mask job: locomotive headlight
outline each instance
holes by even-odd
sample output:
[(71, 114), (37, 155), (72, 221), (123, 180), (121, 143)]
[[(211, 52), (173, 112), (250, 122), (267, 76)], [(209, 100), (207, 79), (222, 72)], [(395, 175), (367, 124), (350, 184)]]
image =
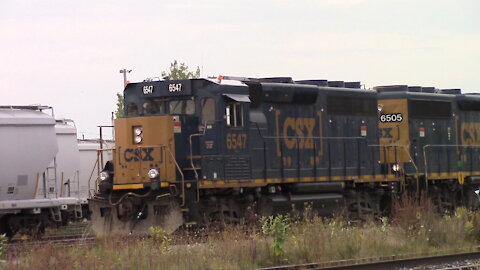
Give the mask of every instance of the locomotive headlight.
[(142, 138), (141, 136), (135, 136), (134, 141), (137, 145), (138, 144), (141, 143), (143, 139)]
[(142, 133), (142, 127), (134, 127), (134, 133), (136, 136), (140, 136)]
[(150, 179), (154, 179), (158, 177), (159, 176), (159, 172), (158, 169), (154, 168), (150, 169), (148, 172), (148, 176)]
[(102, 171), (101, 173), (100, 171), (99, 178), (101, 181), (104, 181), (109, 179), (109, 173), (105, 171)]
[(392, 170), (395, 172), (399, 172), (400, 170), (400, 164), (396, 163), (392, 165)]
[(133, 129), (133, 139), (135, 144), (140, 144), (143, 140), (143, 130), (141, 126), (134, 126)]

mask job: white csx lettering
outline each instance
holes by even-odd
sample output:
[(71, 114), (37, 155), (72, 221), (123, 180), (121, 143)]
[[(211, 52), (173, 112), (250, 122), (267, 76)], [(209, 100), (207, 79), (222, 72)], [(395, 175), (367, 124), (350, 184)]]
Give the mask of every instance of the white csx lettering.
[(182, 85), (181, 83), (178, 83), (174, 84), (169, 84), (169, 85), (168, 89), (170, 93), (179, 92), (183, 91), (182, 90)]

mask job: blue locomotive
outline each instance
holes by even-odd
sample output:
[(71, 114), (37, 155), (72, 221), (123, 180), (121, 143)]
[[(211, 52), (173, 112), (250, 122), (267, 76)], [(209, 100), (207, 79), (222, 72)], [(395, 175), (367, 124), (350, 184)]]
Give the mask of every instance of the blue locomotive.
[(237, 221), (261, 215), (269, 215), (303, 209), (307, 205), (322, 215), (345, 211), (354, 218), (379, 215), (390, 211), (391, 201), (404, 192), (418, 195), (423, 192), (430, 194), (442, 211), (461, 205), (476, 209), (478, 202), (476, 192), (479, 186), (480, 169), (477, 139), (480, 135), (480, 123), (475, 121), (480, 110), (480, 97), (473, 95), (463, 95), (457, 90), (441, 90), (430, 88), (399, 86), (376, 87), (372, 90), (361, 89), (360, 82), (313, 80), (295, 81), (287, 77), (257, 79), (253, 78), (220, 77), (215, 79), (200, 79), (140, 82), (128, 84), (124, 92), (125, 117), (116, 120), (114, 157), (99, 174), (97, 192), (89, 202), (96, 235), (148, 233), (149, 226), (160, 226), (170, 232), (183, 225), (195, 224), (202, 225), (219, 220)]

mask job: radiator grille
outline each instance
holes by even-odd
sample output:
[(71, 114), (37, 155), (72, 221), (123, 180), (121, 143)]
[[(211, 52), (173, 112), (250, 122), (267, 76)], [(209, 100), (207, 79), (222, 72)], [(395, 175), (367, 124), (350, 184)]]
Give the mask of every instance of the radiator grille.
[(226, 159), (225, 169), (226, 179), (230, 180), (235, 179), (249, 179), (250, 177), (250, 159), (247, 157), (232, 157)]

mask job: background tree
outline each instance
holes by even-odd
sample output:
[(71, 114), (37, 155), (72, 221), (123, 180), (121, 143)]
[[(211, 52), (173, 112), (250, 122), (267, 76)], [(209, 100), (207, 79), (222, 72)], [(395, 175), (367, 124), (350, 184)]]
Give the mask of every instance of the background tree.
[(117, 108), (115, 112), (115, 118), (120, 118), (124, 116), (124, 105), (123, 107), (124, 98), (122, 94), (121, 93), (117, 93), (117, 102), (116, 104)]
[[(170, 65), (169, 71), (161, 71), (161, 75), (164, 80), (176, 80), (185, 79), (200, 78), (200, 68), (197, 66), (195, 71), (190, 71), (188, 66), (184, 63), (179, 64), (177, 60), (174, 60)], [(124, 116), (124, 106), (123, 108), (124, 98), (121, 93), (117, 93), (117, 102), (116, 104), (117, 108), (115, 114), (116, 118), (120, 118)]]
[(178, 63), (177, 60), (173, 60), (175, 61), (170, 64), (170, 68), (167, 72), (163, 71), (161, 75), (164, 80), (175, 80), (186, 79), (199, 78), (200, 76), (200, 68), (197, 66), (196, 70), (194, 72), (189, 70), (188, 66), (184, 63)]

